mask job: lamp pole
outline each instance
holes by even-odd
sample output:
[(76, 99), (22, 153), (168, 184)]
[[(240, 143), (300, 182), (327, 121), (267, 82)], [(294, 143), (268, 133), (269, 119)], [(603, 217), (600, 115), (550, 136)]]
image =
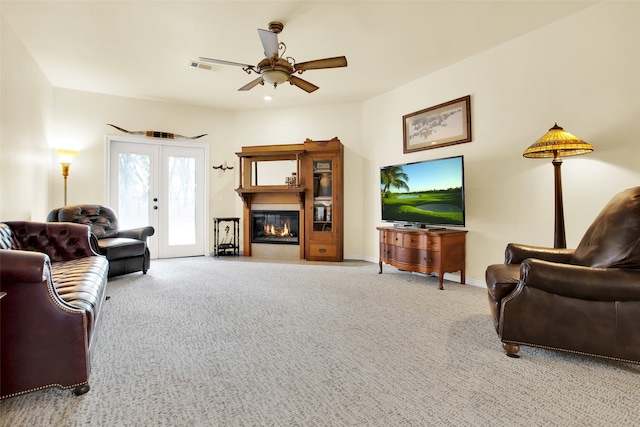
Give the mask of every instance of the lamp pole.
[(555, 211), (554, 242), (554, 248), (566, 248), (566, 238), (564, 218), (561, 171), (562, 159), (561, 159), (558, 151), (554, 151), (554, 158), (552, 162), (554, 169), (554, 177)]
[(62, 169), (62, 174), (64, 182), (64, 206), (68, 205), (67, 204), (67, 180), (69, 173), (69, 171), (70, 163), (61, 163)]

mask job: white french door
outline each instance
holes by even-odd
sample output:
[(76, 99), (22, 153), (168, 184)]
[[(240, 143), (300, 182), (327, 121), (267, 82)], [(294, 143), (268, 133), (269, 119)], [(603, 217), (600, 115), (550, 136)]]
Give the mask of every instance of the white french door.
[(150, 258), (164, 258), (205, 255), (207, 246), (207, 195), (208, 145), (195, 143), (183, 144), (166, 141), (149, 141), (142, 138), (107, 136), (108, 177), (107, 182), (107, 203), (117, 212), (120, 229), (128, 229), (152, 224), (156, 231), (149, 240)]

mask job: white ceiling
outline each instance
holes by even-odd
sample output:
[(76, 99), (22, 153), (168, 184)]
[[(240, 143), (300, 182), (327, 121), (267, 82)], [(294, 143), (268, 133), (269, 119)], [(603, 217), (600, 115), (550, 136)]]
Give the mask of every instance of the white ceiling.
[[(361, 1), (215, 1), (147, 1), (90, 1), (1, 1), (2, 18), (22, 40), (53, 86), (122, 96), (191, 104), (234, 110), (315, 105), (362, 101), (395, 88), (574, 13), (595, 3), (580, 1)], [(258, 86), (243, 93), (236, 90), (258, 76), (246, 74), (240, 67), (222, 66), (218, 72), (189, 68), (189, 61), (202, 56), (242, 63), (257, 64), (264, 56), (256, 28), (267, 29), (269, 21), (282, 21), (285, 26), (278, 39), (287, 45), (286, 55), (299, 62), (345, 55), (349, 65), (345, 68), (307, 71), (300, 77), (321, 87), (311, 95), (288, 83), (278, 87)], [(265, 103), (262, 98), (266, 93), (274, 96), (272, 103)]]

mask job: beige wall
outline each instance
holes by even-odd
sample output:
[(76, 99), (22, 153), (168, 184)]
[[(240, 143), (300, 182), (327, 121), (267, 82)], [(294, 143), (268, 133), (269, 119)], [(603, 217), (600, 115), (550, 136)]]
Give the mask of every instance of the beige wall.
[(51, 129), (52, 99), (52, 87), (34, 60), (8, 24), (2, 19), (0, 23), (1, 38), (0, 61), (1, 90), (0, 95), (0, 219), (20, 219), (43, 220), (47, 207), (47, 186), (48, 172), (51, 166), (48, 144)]
[[(2, 105), (3, 109), (2, 156), (26, 159), (29, 171), (39, 171), (37, 158), (29, 158), (33, 145), (4, 141), (7, 135), (20, 141), (37, 129), (51, 128), (52, 139), (64, 138), (80, 145), (81, 155), (72, 167), (69, 185), (69, 202), (104, 200), (104, 135), (116, 132), (104, 124), (111, 123), (134, 130), (163, 130), (187, 135), (209, 133), (202, 141), (211, 144), (211, 165), (226, 161), (237, 166), (235, 152), (245, 145), (300, 143), (306, 139), (326, 139), (338, 136), (345, 145), (345, 257), (378, 261), (376, 225), (380, 225), (378, 175), (379, 166), (463, 154), (465, 158), (468, 244), (467, 275), (469, 283), (482, 285), (486, 265), (502, 261), (505, 243), (512, 241), (551, 246), (553, 239), (553, 175), (550, 159), (522, 159), (522, 151), (556, 122), (596, 146), (591, 155), (564, 159), (563, 173), (568, 246), (574, 246), (595, 215), (616, 191), (640, 184), (637, 162), (640, 152), (636, 140), (640, 135), (638, 116), (640, 93), (640, 59), (634, 54), (640, 33), (633, 19), (640, 15), (640, 4), (603, 2), (574, 15), (361, 104), (349, 104), (277, 110), (259, 110), (240, 113), (48, 88), (40, 76), (5, 73), (6, 44), (13, 56), (28, 57), (19, 40), (2, 28)], [(472, 96), (473, 142), (409, 154), (402, 154), (402, 115), (468, 94)], [(15, 167), (8, 173), (3, 162), (1, 219), (37, 217), (46, 209), (31, 207), (46, 199), (47, 209), (60, 204), (63, 196), (59, 165), (50, 159), (48, 165), (49, 197), (32, 177)], [(210, 171), (210, 216), (242, 215), (241, 201), (234, 191), (238, 173)], [(17, 82), (22, 91), (4, 91)], [(37, 202), (21, 200), (22, 194), (30, 194)], [(5, 117), (12, 117), (10, 128), (5, 132)], [(32, 82), (36, 90), (24, 101)], [(40, 110), (35, 116), (30, 116), (28, 110)], [(25, 179), (13, 179), (15, 173)], [(5, 185), (6, 179), (17, 185)]]
[[(640, 3), (607, 3), (598, 4), (574, 15), (364, 103), (364, 140), (374, 148), (367, 161), (365, 182), (373, 182), (379, 166), (463, 154), (465, 158), (468, 244), (467, 257), (467, 277), (482, 283), (487, 264), (502, 262), (505, 244), (512, 241), (549, 246), (553, 246), (553, 171), (550, 159), (524, 159), (521, 152), (556, 123), (594, 145), (596, 151), (586, 156), (565, 158), (562, 166), (564, 193), (567, 246), (575, 247), (587, 227), (605, 203), (618, 191), (640, 184), (640, 171), (637, 161), (640, 156), (639, 84), (640, 58), (636, 54), (640, 31), (634, 23), (640, 13)], [(468, 94), (472, 97), (473, 142), (403, 155), (401, 146), (402, 115)], [(373, 230), (380, 218), (376, 208), (379, 198), (378, 188), (367, 186), (365, 205), (377, 214), (367, 217), (364, 248), (374, 248), (378, 237)], [(377, 257), (375, 249), (367, 252), (368, 256)]]
[[(232, 164), (235, 157), (235, 114), (231, 112), (183, 105), (111, 96), (56, 88), (54, 92), (54, 138), (79, 150), (80, 154), (71, 166), (68, 184), (68, 203), (106, 203), (105, 135), (125, 135), (106, 124), (110, 123), (131, 131), (149, 130), (169, 132), (187, 136), (208, 134), (197, 142), (210, 144), (210, 165), (219, 165), (225, 160)], [(233, 173), (224, 173), (211, 169), (209, 177), (209, 217), (235, 215), (236, 187)], [(48, 204), (52, 207), (61, 206), (63, 199), (61, 181), (56, 179), (57, 171), (51, 170)]]

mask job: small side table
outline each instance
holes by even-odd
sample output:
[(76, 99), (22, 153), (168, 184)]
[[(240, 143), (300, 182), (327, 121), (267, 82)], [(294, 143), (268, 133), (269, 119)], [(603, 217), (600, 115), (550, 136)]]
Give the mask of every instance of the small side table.
[[(239, 256), (239, 226), (240, 218), (230, 217), (223, 218), (219, 217), (213, 218), (214, 222), (214, 240), (215, 244), (214, 249), (214, 257), (233, 255)], [(231, 222), (231, 227), (227, 224), (224, 230), (224, 235), (221, 235), (219, 228), (220, 228), (220, 223)]]

